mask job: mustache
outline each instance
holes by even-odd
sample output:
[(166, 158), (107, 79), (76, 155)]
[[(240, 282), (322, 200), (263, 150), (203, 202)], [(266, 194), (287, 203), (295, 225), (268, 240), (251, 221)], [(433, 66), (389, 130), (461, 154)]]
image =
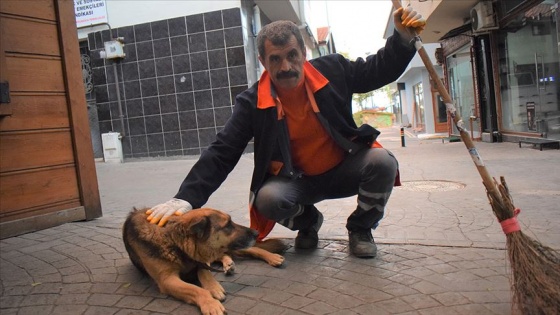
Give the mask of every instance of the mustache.
[(281, 79), (296, 78), (299, 76), (299, 72), (291, 70), (289, 71), (284, 71), (277, 73), (276, 77), (277, 79)]

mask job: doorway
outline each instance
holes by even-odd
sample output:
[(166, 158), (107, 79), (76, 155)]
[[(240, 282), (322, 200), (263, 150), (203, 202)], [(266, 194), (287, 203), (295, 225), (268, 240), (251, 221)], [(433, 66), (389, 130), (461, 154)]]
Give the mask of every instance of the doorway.
[[(475, 97), (472, 71), (470, 47), (466, 46), (461, 49), (447, 58), (447, 64), (449, 68), (448, 75), (450, 95), (454, 101), (456, 109), (460, 116), (464, 121), (468, 121), (472, 117), (476, 117)], [(479, 138), (478, 132), (479, 128), (478, 125), (473, 125), (473, 129), (477, 132), (472, 137)], [(454, 123), (453, 125), (452, 134), (456, 135), (460, 134)]]
[(448, 118), (447, 109), (445, 104), (440, 94), (437, 90), (433, 89), (432, 92), (432, 100), (434, 116), (434, 127), (436, 133), (441, 133), (448, 132)]
[(90, 127), (90, 134), (92, 141), (93, 150), (95, 158), (103, 158), (103, 152), (97, 107), (95, 99), (93, 76), (91, 61), (91, 55), (87, 45), (87, 41), (80, 41), (80, 51), (82, 71), (82, 76), (84, 84), (85, 94), (88, 112), (88, 116)]
[(424, 100), (423, 83), (419, 83), (413, 86), (413, 92), (414, 96), (413, 111), (414, 131), (420, 133), (425, 132), (425, 107)]

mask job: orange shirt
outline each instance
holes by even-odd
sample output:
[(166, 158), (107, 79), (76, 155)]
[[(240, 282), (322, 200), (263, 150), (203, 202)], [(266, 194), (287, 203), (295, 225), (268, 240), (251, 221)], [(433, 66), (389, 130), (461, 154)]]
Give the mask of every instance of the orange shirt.
[(309, 98), (314, 96), (311, 92), (306, 90), (305, 82), (293, 90), (287, 93), (277, 89), (280, 105), (282, 108), (289, 132), (292, 160), (295, 167), (301, 170), (307, 175), (319, 175), (331, 169), (342, 161), (344, 157), (344, 152), (326, 131), (314, 111)]

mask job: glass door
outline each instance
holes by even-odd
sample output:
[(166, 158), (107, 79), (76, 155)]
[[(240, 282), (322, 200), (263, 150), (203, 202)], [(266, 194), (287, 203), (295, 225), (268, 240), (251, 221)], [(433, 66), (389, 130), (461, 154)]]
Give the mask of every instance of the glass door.
[(560, 96), (559, 79), (560, 69), (557, 21), (558, 17), (558, 4), (553, 0), (546, 0), (521, 15), (507, 26), (500, 34), (500, 79), (502, 102), (502, 130), (521, 133), (530, 133), (547, 138), (560, 139)]
[[(470, 48), (466, 47), (456, 53), (451, 55), (447, 59), (448, 70), (449, 90), (450, 95), (455, 104), (456, 109), (465, 124), (465, 126), (471, 133), (469, 121), (470, 117), (476, 117), (475, 99), (471, 60)], [(479, 127), (472, 125), (476, 132), (473, 136), (475, 139), (479, 137), (478, 133)], [(459, 133), (454, 123), (453, 125), (452, 134), (458, 135)]]

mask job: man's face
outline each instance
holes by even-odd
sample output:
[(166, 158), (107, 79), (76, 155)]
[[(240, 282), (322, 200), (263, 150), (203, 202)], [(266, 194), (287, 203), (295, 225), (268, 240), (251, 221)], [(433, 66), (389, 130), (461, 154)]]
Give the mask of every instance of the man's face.
[(272, 81), (275, 87), (283, 89), (293, 89), (300, 83), (303, 78), (303, 66), (305, 59), (304, 51), (301, 50), (297, 42), (297, 39), (292, 34), (292, 36), (285, 46), (275, 46), (268, 40), (265, 41), (265, 56), (259, 56), (259, 59), (265, 68), (269, 73)]

